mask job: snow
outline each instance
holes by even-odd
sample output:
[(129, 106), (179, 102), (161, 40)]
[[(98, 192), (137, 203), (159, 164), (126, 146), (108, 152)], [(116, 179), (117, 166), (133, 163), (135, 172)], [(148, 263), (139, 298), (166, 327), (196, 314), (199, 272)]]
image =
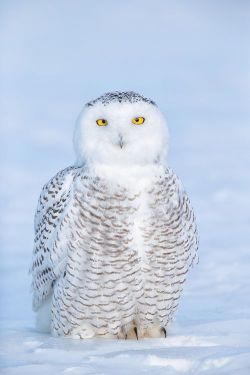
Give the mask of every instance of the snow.
[[(176, 2), (159, 0), (117, 2), (113, 0), (84, 2), (77, 0), (69, 5), (67, 1), (12, 1), (2, 0), (1, 5), (1, 86), (1, 161), (1, 261), (0, 266), (1, 374), (131, 374), (161, 374), (248, 375), (250, 371), (250, 279), (249, 274), (250, 252), (250, 193), (249, 110), (247, 104), (249, 84), (246, 80), (249, 62), (249, 50), (247, 46), (249, 5), (243, 1)], [(155, 100), (167, 116), (170, 130), (170, 165), (180, 177), (189, 194), (197, 216), (200, 235), (200, 264), (191, 270), (174, 322), (166, 339), (134, 341), (92, 340), (80, 341), (53, 337), (35, 331), (34, 316), (31, 310), (30, 278), (27, 272), (30, 264), (33, 238), (33, 216), (42, 185), (59, 170), (74, 162), (72, 141), (74, 122), (84, 103), (107, 91), (119, 89), (137, 91)]]

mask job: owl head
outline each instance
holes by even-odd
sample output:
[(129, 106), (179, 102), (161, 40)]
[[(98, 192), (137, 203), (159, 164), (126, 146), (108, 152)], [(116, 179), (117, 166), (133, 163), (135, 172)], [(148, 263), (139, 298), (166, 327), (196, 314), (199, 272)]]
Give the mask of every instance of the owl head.
[(164, 163), (166, 158), (168, 147), (168, 130), (165, 118), (160, 111), (155, 103), (151, 100), (130, 90), (129, 92), (113, 92), (107, 93), (92, 101), (86, 104), (81, 112), (77, 121), (74, 136), (74, 145), (77, 156), (77, 164), (82, 166), (82, 163), (126, 166), (145, 165), (151, 164)]

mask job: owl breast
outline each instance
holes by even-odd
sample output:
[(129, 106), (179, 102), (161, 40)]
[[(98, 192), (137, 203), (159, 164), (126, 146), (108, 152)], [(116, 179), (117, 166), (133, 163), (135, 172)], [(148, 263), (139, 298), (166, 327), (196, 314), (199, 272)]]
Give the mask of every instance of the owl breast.
[(158, 181), (157, 189), (150, 186), (143, 189), (131, 189), (110, 183), (97, 177), (90, 178), (87, 174), (78, 176), (75, 182), (72, 200), (65, 219), (67, 230), (61, 232), (59, 240), (67, 243), (68, 253), (65, 265), (65, 269), (54, 285), (54, 293), (52, 305), (52, 331), (58, 335), (71, 335), (80, 328), (81, 334), (90, 330), (99, 335), (105, 335), (109, 333), (117, 335), (122, 325), (126, 325), (133, 320), (139, 321), (142, 326), (157, 322), (166, 325), (176, 305), (180, 290), (180, 282), (174, 285), (176, 273), (176, 261), (171, 240), (171, 226), (167, 225), (170, 219), (166, 205), (166, 195), (164, 191), (166, 182), (163, 178)]

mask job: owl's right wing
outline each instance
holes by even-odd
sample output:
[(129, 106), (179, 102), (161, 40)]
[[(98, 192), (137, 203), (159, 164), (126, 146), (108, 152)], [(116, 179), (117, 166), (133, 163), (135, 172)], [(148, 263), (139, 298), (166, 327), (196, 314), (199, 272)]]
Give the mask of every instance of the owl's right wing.
[(51, 292), (53, 285), (55, 281), (63, 271), (67, 253), (67, 238), (64, 237), (67, 230), (67, 213), (72, 201), (72, 184), (77, 174), (79, 168), (73, 167), (68, 167), (55, 175), (43, 188), (39, 199), (35, 217), (35, 236), (33, 252), (33, 260), (31, 269), (32, 277), (33, 305), (33, 309), (37, 310), (41, 304)]

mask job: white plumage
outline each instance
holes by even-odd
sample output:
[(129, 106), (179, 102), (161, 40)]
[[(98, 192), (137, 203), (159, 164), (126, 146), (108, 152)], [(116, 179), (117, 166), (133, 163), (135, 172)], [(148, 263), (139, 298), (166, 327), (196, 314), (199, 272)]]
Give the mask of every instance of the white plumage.
[(188, 269), (195, 259), (198, 244), (196, 223), (188, 197), (177, 177), (167, 166), (168, 131), (165, 119), (153, 101), (132, 92), (116, 92), (106, 94), (86, 105), (77, 122), (74, 138), (77, 161), (76, 165), (60, 172), (44, 186), (38, 204), (35, 220), (35, 240), (32, 269), (33, 305), (38, 317), (38, 326), (49, 328), (53, 334), (79, 338), (98, 336), (123, 338), (160, 337), (166, 334), (167, 325), (173, 316)]

